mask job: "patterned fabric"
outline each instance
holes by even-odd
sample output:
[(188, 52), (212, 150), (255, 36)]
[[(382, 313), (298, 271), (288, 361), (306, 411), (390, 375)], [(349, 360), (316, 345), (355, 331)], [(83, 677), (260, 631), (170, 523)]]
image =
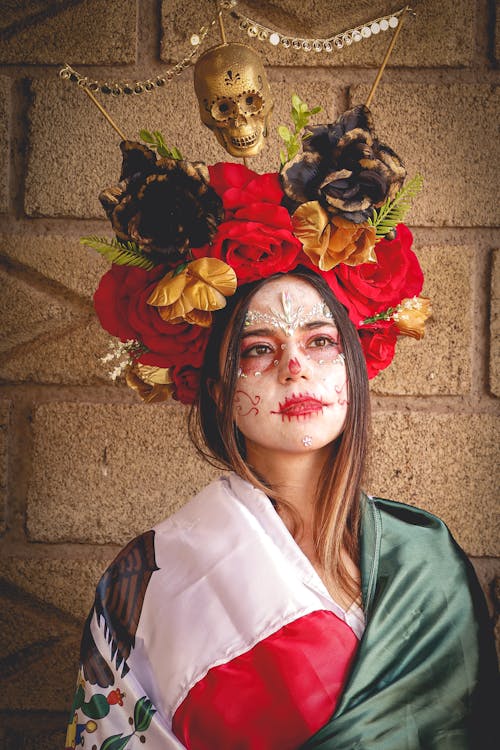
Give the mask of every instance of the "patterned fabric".
[(471, 566), (441, 521), (427, 512), (382, 499), (364, 497), (361, 542), (361, 580), (366, 629), (362, 612), (355, 607), (345, 612), (332, 599), (313, 568), (278, 517), (267, 497), (233, 474), (210, 485), (173, 516), (128, 545), (107, 570), (98, 586), (95, 605), (85, 627), (81, 665), (65, 748), (85, 747), (97, 750), (135, 750), (143, 745), (151, 750), (237, 750), (488, 750), (496, 747), (494, 717), (495, 676), (494, 655), (484, 600)]
[(310, 563), (282, 523), (266, 496), (233, 474), (210, 485), (173, 516), (129, 544), (112, 563), (98, 585), (94, 607), (87, 621), (82, 642), (81, 666), (66, 747), (95, 746), (101, 750), (121, 750), (139, 740), (152, 750), (187, 747), (193, 750), (233, 747), (264, 750), (293, 750), (323, 726), (334, 711), (364, 627), (362, 611), (354, 606), (347, 612), (334, 602)]

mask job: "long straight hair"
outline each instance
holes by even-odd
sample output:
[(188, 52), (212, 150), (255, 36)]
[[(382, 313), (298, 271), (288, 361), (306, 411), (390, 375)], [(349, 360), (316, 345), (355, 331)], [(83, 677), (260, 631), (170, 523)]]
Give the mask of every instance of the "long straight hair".
[[(358, 566), (359, 558), (360, 493), (366, 457), (370, 416), (368, 381), (365, 361), (357, 333), (346, 312), (324, 280), (317, 274), (306, 269), (298, 269), (286, 275), (302, 278), (317, 290), (332, 313), (339, 333), (345, 358), (349, 398), (346, 418), (342, 434), (331, 444), (330, 453), (319, 475), (315, 490), (313, 517), (313, 541), (316, 554), (321, 564), (345, 594), (351, 598), (357, 598), (360, 588), (349, 572), (344, 560), (344, 553)], [(189, 434), (198, 452), (213, 465), (233, 471), (265, 492), (274, 503), (287, 509), (294, 522), (292, 533), (296, 534), (299, 526), (296, 512), (279, 497), (279, 488), (273, 487), (246, 462), (244, 440), (234, 421), (234, 401), (238, 378), (240, 341), (246, 316), (251, 300), (258, 290), (270, 281), (285, 276), (277, 274), (266, 279), (240, 287), (224, 309), (216, 312), (201, 374), (201, 383), (198, 398), (189, 415)], [(213, 386), (216, 382), (221, 384), (217, 398), (213, 398)], [(225, 353), (223, 367), (219, 367), (223, 344)]]

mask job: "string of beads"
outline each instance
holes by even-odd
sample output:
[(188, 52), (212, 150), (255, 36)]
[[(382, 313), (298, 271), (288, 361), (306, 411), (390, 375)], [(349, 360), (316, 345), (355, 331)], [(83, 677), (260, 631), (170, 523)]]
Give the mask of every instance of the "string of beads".
[[(309, 38), (287, 35), (263, 25), (233, 9), (237, 4), (236, 0), (222, 0), (218, 4), (219, 11), (231, 11), (231, 15), (239, 22), (238, 27), (250, 37), (263, 41), (267, 41), (272, 45), (303, 52), (325, 52), (330, 53), (388, 30), (396, 28), (399, 24), (399, 18), (407, 10), (408, 6), (401, 8), (390, 15), (382, 16), (355, 27), (324, 38)], [(203, 42), (218, 20), (218, 14), (189, 38), (193, 49), (163, 74), (132, 83), (124, 82), (99, 82), (79, 73), (67, 63), (59, 72), (61, 79), (73, 81), (78, 85), (88, 89), (91, 93), (118, 96), (122, 94), (129, 95), (138, 95), (144, 93), (150, 93), (162, 87), (189, 67), (198, 53)]]

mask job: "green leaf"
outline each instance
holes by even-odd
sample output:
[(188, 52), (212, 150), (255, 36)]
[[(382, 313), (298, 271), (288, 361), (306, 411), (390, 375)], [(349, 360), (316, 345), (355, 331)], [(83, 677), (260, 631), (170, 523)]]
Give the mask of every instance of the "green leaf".
[(189, 263), (185, 262), (178, 265), (173, 271), (173, 276), (174, 278), (184, 271), (187, 267)]
[(123, 734), (117, 734), (107, 738), (101, 745), (100, 750), (123, 750), (133, 736), (133, 734), (126, 736), (121, 735)]
[(413, 198), (421, 191), (423, 184), (423, 178), (420, 174), (416, 174), (404, 187), (400, 189), (393, 200), (388, 200), (377, 210), (374, 209), (372, 218), (368, 220), (369, 225), (376, 227), (376, 237), (383, 237), (403, 221), (405, 216), (411, 207)]
[(156, 149), (160, 156), (167, 158), (172, 158), (178, 160), (183, 158), (180, 151), (175, 147), (169, 148), (166, 143), (163, 136), (160, 131), (156, 130), (151, 133), (149, 130), (141, 129), (139, 134), (140, 138), (149, 145), (152, 149)]
[(135, 731), (146, 731), (149, 727), (156, 710), (153, 706), (151, 700), (144, 696), (136, 702), (134, 709), (134, 719)]
[(140, 139), (146, 143), (151, 144), (155, 142), (155, 140), (152, 134), (147, 130), (143, 129), (144, 130), (140, 130), (139, 135)]
[(278, 134), (286, 144), (286, 158), (283, 157), (283, 151), (280, 152), (281, 167), (299, 152), (302, 142), (305, 137), (310, 137), (310, 134), (302, 135), (302, 131), (306, 128), (309, 123), (310, 117), (320, 111), (322, 107), (315, 107), (310, 110), (307, 104), (301, 100), (297, 94), (293, 94), (291, 98), (292, 104), (291, 116), (295, 131), (291, 132), (289, 128), (283, 125), (278, 126)]
[(93, 236), (80, 238), (80, 243), (95, 250), (105, 257), (109, 261), (117, 265), (133, 266), (149, 270), (153, 268), (156, 264), (147, 256), (142, 252), (137, 244), (133, 242), (122, 242), (116, 239), (109, 240)]
[(394, 314), (398, 309), (398, 307), (390, 307), (385, 310), (371, 317), (365, 319), (361, 321), (361, 325), (369, 325), (378, 322), (382, 320), (390, 320)]
[(287, 143), (291, 140), (292, 136), (292, 134), (287, 126), (281, 125), (278, 128), (278, 133), (281, 138)]

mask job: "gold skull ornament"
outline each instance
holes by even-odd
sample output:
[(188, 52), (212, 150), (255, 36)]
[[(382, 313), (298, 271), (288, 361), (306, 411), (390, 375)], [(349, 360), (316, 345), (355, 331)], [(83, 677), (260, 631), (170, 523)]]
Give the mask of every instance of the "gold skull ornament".
[(268, 121), (273, 108), (273, 102), (267, 77), (260, 56), (247, 46), (237, 43), (228, 43), (210, 49), (199, 58), (194, 68), (194, 85), (199, 104), (202, 122), (213, 131), (218, 141), (229, 154), (238, 157), (254, 156), (261, 151), (267, 132)]

